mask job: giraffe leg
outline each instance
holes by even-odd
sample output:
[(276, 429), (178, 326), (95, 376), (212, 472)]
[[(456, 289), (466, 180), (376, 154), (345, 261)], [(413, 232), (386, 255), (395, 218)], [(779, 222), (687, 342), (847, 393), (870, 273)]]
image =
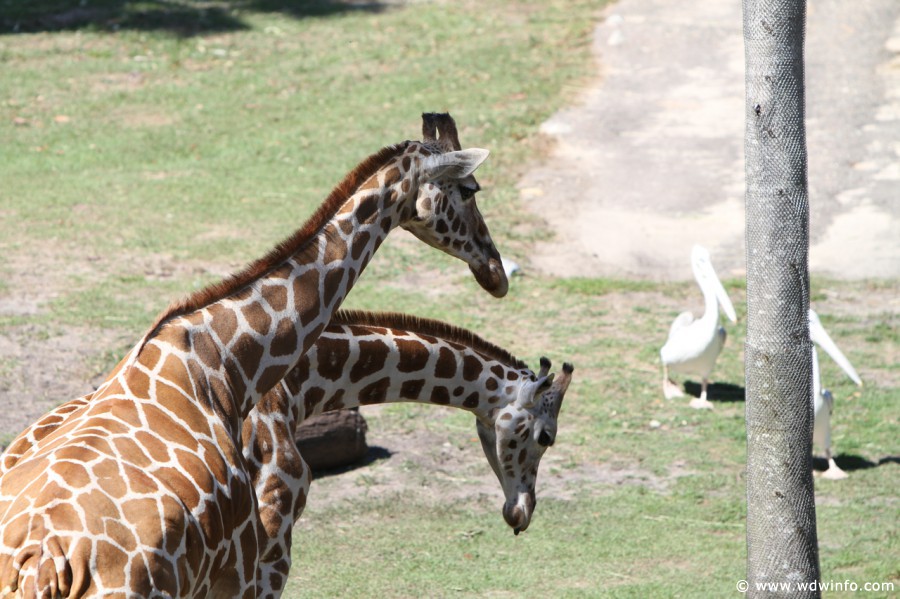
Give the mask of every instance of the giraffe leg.
[(280, 597), (283, 592), (291, 565), (291, 545), (293, 525), (304, 508), (311, 481), (311, 471), (300, 453), (294, 440), (297, 424), (290, 399), (291, 390), (283, 383), (261, 399), (244, 420), (242, 431), (243, 453), (257, 498), (260, 527), (258, 536), (259, 558), (257, 562), (256, 599)]
[(697, 409), (712, 409), (714, 406), (707, 398), (708, 379), (704, 377), (701, 384), (701, 393), (699, 398), (693, 398), (690, 402), (690, 407)]
[(257, 599), (278, 599), (283, 593), (291, 566), (291, 552), (293, 525), (303, 512), (311, 482), (311, 470), (293, 443), (286, 444), (289, 450), (279, 452), (282, 469), (281, 476), (270, 475), (258, 489), (264, 532), (267, 538), (264, 544), (265, 550), (261, 553), (258, 566), (257, 585)]
[(664, 373), (663, 374), (663, 389), (664, 397), (670, 400), (679, 397), (683, 397), (684, 394), (680, 387), (670, 378), (667, 365), (663, 364)]

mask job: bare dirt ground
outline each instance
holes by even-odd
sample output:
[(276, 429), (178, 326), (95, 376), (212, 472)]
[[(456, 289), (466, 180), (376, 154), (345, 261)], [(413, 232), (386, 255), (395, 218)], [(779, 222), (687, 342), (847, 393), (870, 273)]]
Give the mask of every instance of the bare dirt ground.
[[(529, 259), (530, 266), (548, 273), (567, 276), (625, 276), (656, 280), (690, 279), (689, 252), (694, 242), (708, 246), (720, 276), (744, 275), (744, 68), (741, 3), (718, 0), (671, 2), (664, 0), (622, 0), (606, 10), (595, 32), (596, 78), (572, 106), (554, 115), (541, 129), (554, 147), (548, 160), (531, 171), (520, 183), (522, 203), (549, 222), (557, 237), (536, 247)], [(856, 4), (832, 0), (811, 0), (808, 4), (806, 63), (810, 204), (810, 272), (846, 279), (900, 276), (900, 56), (900, 4), (893, 0), (873, 0), (861, 11)]]
[[(64, 402), (93, 391), (106, 378), (110, 353), (114, 362), (136, 341), (130, 332), (118, 328), (113, 321), (103, 328), (83, 326), (61, 326), (52, 327), (31, 323), (6, 326), (0, 337), (0, 450), (17, 434), (43, 414)], [(236, 266), (210, 265), (175, 259), (168, 255), (131, 255), (126, 252), (114, 257), (89, 255), (80, 247), (61, 247), (51, 243), (44, 246), (39, 251), (11, 252), (5, 256), (4, 292), (0, 297), (0, 316), (35, 316), (50, 309), (49, 305), (70, 282), (72, 274), (89, 278), (94, 273), (111, 271), (127, 261), (129, 270), (143, 275), (148, 282), (208, 273), (224, 277)]]
[[(310, 509), (340, 501), (388, 499), (404, 491), (414, 491), (416, 500), (428, 504), (438, 504), (480, 497), (496, 503), (498, 516), (503, 502), (502, 490), (483, 454), (475, 429), (474, 416), (469, 430), (461, 432), (445, 425), (450, 416), (450, 410), (426, 406), (415, 406), (416, 418), (407, 426), (398, 426), (395, 420), (383, 414), (390, 407), (370, 406), (362, 409), (369, 428), (367, 440), (370, 449), (363, 469), (358, 467), (317, 474), (310, 493)], [(624, 484), (642, 486), (665, 494), (678, 477), (689, 474), (683, 462), (674, 463), (667, 474), (660, 476), (624, 459), (602, 463), (591, 461), (573, 464), (566, 452), (548, 451), (542, 460), (540, 474), (540, 498), (572, 499), (576, 493), (604, 493)]]

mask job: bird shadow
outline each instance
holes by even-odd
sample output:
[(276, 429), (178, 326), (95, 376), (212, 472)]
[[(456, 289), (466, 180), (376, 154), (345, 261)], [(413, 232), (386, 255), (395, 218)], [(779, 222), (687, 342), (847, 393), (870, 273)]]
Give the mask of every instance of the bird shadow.
[[(858, 455), (850, 454), (842, 454), (835, 457), (835, 462), (840, 469), (848, 472), (874, 468), (888, 464), (900, 464), (900, 456), (886, 456), (875, 462)], [(819, 457), (813, 456), (813, 469), (818, 472), (825, 472), (828, 468), (828, 461), (823, 457)]]
[(95, 0), (89, 3), (84, 0), (32, 0), (28, 2), (0, 2), (0, 35), (7, 34), (87, 30), (110, 32), (125, 30), (148, 31), (166, 31), (178, 37), (190, 37), (204, 34), (246, 30), (252, 27), (243, 15), (251, 12), (264, 13), (278, 13), (291, 18), (326, 17), (347, 12), (383, 12), (387, 6), (380, 1), (356, 2), (347, 0)]
[[(745, 401), (745, 387), (728, 383), (711, 383), (707, 388), (707, 398), (712, 402), (719, 402), (728, 403)], [(701, 392), (701, 384), (693, 381), (685, 381), (684, 386), (685, 392), (690, 395), (695, 397), (699, 397)]]
[(343, 474), (361, 468), (368, 466), (376, 462), (388, 459), (394, 454), (389, 449), (377, 446), (369, 446), (363, 457), (355, 462), (332, 468), (318, 469), (313, 469), (314, 477), (317, 479), (325, 478), (331, 476)]

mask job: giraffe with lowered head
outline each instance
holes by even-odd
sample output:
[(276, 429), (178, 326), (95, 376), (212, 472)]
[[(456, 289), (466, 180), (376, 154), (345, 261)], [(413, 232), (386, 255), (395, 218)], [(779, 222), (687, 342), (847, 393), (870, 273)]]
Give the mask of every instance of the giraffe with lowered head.
[(265, 536), (260, 559), (260, 597), (280, 597), (289, 572), (292, 526), (304, 510), (312, 476), (294, 441), (296, 428), (308, 417), (327, 411), (388, 402), (413, 402), (459, 408), (472, 412), (485, 455), (504, 491), (503, 517), (517, 535), (529, 526), (536, 502), (535, 487), (538, 467), (545, 450), (555, 442), (558, 412), (574, 371), (570, 364), (563, 364), (563, 372), (554, 380), (549, 360), (542, 358), (540, 371), (535, 373), (513, 355), (467, 330), (438, 321), (391, 313), (338, 312), (314, 345), (287, 376), (253, 408), (243, 427), (244, 455), (254, 479)]
[(83, 407), (71, 412), (60, 426), (41, 439), (0, 476), (0, 597), (73, 597), (111, 595), (154, 597), (255, 597), (260, 527), (256, 499), (241, 451), (241, 424), (255, 404), (290, 371), (315, 341), (388, 233), (401, 225), (423, 241), (467, 262), (480, 285), (497, 297), (505, 295), (508, 285), (499, 258), (473, 197), (479, 187), (472, 174), (489, 154), (481, 149), (458, 150), (456, 130), (450, 115), (424, 115), (423, 142), (409, 141), (382, 149), (355, 168), (298, 231), (268, 254), (230, 278), (168, 307)]

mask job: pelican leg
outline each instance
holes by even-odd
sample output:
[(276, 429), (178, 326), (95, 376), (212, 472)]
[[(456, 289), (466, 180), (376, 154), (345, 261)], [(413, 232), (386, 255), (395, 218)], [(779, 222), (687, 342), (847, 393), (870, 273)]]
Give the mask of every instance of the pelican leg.
[(670, 400), (679, 397), (683, 397), (684, 394), (680, 387), (671, 379), (668, 373), (668, 368), (666, 364), (663, 364), (664, 373), (663, 380), (663, 387), (664, 397)]
[(828, 464), (827, 470), (821, 473), (821, 477), (830, 480), (838, 480), (846, 478), (848, 476), (836, 463), (833, 456), (831, 444), (831, 426), (830, 421), (834, 404), (833, 394), (827, 389), (822, 389), (820, 396), (822, 404), (819, 408), (819, 412), (816, 414), (815, 431), (818, 437), (817, 442), (824, 448), (824, 454)]
[(833, 480), (839, 480), (844, 479), (848, 477), (847, 473), (838, 466), (833, 458), (829, 458), (828, 461), (829, 466), (827, 470), (823, 472), (821, 476), (826, 479)]
[(822, 478), (833, 480), (840, 480), (848, 477), (847, 473), (840, 468), (836, 463), (832, 454), (830, 446), (826, 448), (825, 456), (828, 462), (828, 469), (821, 474)]
[(701, 393), (699, 398), (692, 398), (689, 405), (695, 409), (712, 409), (714, 406), (707, 398), (708, 379), (703, 378), (701, 384)]

